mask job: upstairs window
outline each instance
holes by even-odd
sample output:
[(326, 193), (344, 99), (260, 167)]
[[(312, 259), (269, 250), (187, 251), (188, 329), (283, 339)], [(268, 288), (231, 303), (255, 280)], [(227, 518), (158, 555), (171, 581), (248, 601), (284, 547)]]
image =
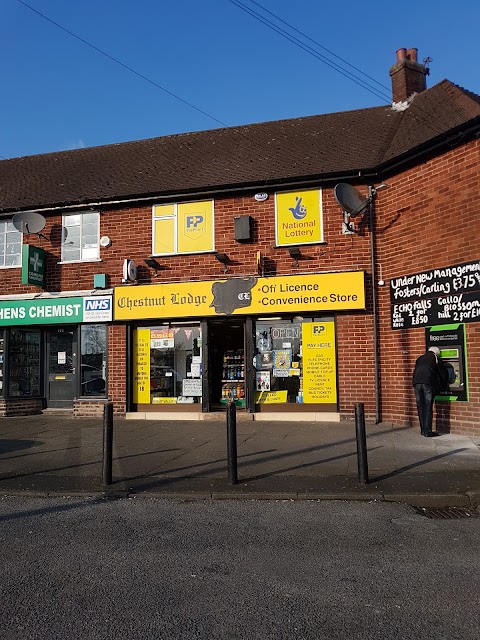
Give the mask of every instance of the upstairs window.
[(99, 212), (91, 211), (73, 214), (65, 214), (62, 218), (62, 247), (61, 258), (62, 262), (99, 260), (99, 226), (100, 221)]
[(16, 230), (11, 221), (2, 221), (0, 224), (0, 267), (20, 267), (22, 263), (22, 233)]
[(153, 206), (153, 240), (152, 255), (167, 255), (199, 253), (213, 251), (214, 245), (213, 200)]

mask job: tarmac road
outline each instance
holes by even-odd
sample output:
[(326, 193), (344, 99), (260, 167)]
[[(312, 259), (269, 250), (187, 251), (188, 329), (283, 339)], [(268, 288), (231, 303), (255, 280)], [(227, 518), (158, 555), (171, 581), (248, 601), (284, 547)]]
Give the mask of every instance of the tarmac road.
[(300, 639), (439, 640), (474, 640), (478, 639), (480, 579), (479, 567), (480, 519), (429, 520), (410, 507), (391, 503), (328, 501), (253, 501), (235, 500), (186, 502), (145, 497), (113, 500), (101, 498), (26, 498), (17, 496), (0, 498), (1, 636), (4, 640), (109, 639), (135, 640), (218, 639)]

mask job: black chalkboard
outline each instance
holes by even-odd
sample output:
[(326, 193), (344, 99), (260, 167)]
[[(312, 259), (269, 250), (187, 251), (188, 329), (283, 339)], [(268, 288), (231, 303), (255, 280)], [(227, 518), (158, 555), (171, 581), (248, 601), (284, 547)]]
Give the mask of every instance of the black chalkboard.
[(391, 321), (393, 329), (402, 329), (460, 322), (464, 323), (480, 321), (480, 261), (475, 261), (395, 278), (390, 281)]

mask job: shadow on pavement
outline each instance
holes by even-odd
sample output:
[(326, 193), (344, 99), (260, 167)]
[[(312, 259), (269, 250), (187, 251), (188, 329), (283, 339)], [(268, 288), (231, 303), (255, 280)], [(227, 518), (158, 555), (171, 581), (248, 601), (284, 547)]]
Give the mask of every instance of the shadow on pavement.
[(413, 469), (435, 461), (441, 459), (446, 458), (451, 456), (468, 450), (465, 448), (458, 449), (441, 454), (410, 464), (383, 475), (372, 478), (371, 481), (373, 483), (388, 479), (407, 472)]
[[(33, 440), (7, 439), (0, 439), (0, 455), (3, 454), (25, 449), (41, 445), (43, 443)], [(26, 454), (29, 455), (36, 455), (34, 454)]]

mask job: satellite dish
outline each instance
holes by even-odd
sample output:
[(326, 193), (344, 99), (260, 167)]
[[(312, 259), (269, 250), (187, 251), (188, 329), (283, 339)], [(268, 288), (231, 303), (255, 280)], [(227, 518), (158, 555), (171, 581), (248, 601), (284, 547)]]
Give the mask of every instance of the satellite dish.
[(43, 215), (35, 212), (28, 212), (19, 212), (12, 217), (12, 222), (16, 230), (22, 233), (29, 234), (34, 233), (39, 234), (41, 230), (45, 227), (46, 221)]
[(137, 267), (134, 261), (130, 259), (125, 259), (123, 266), (123, 282), (131, 281), (135, 281), (137, 278)]
[(370, 198), (364, 198), (359, 191), (348, 183), (340, 183), (335, 186), (334, 190), (335, 198), (344, 211), (348, 213), (350, 217), (354, 217), (361, 213), (363, 213), (370, 203)]

